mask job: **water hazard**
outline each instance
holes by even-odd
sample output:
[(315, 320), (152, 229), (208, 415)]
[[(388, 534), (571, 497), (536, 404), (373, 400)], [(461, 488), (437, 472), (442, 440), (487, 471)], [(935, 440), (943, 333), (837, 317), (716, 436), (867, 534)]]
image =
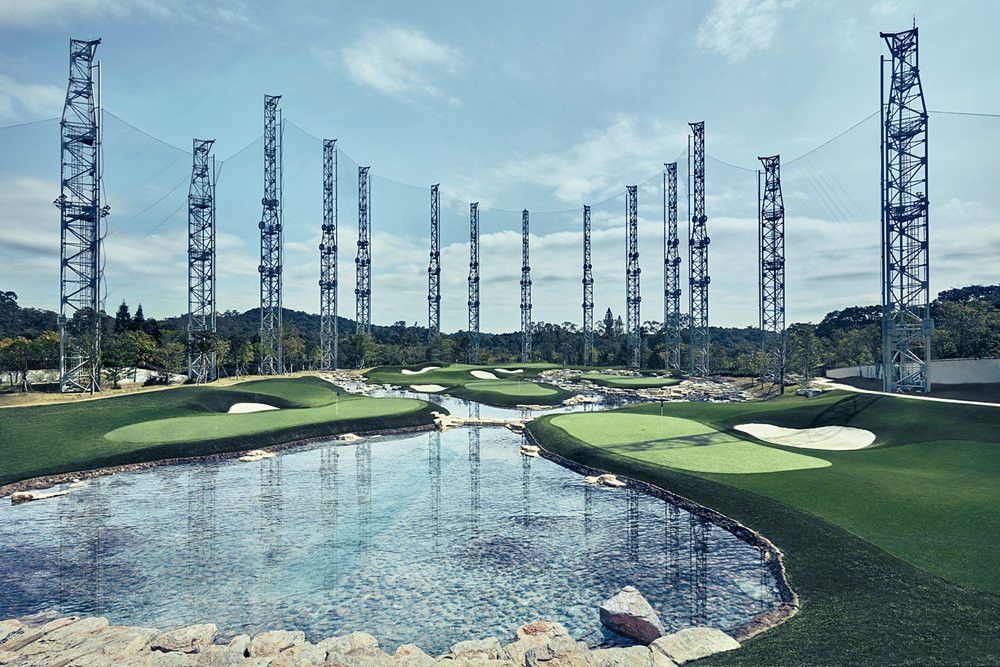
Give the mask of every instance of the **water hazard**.
[[(371, 438), (356, 444), (325, 443), (255, 463), (211, 462), (165, 467), (95, 479), (68, 496), (19, 506), (0, 505), (0, 539), (6, 554), (0, 561), (0, 619), (40, 612), (107, 616), (114, 623), (168, 628), (198, 622), (216, 622), (223, 636), (282, 628), (303, 630), (313, 640), (356, 630), (371, 632), (389, 650), (411, 641), (432, 652), (444, 652), (453, 641), (495, 635), (506, 640), (520, 624), (539, 618), (558, 619), (575, 636), (595, 645), (604, 641), (596, 607), (627, 583), (642, 591), (672, 629), (705, 623), (728, 630), (779, 604), (775, 583), (758, 549), (664, 501), (632, 490), (595, 487), (556, 463), (519, 454), (520, 437), (502, 428), (472, 428), (412, 436)], [(517, 413), (434, 397), (458, 414), (508, 415)]]

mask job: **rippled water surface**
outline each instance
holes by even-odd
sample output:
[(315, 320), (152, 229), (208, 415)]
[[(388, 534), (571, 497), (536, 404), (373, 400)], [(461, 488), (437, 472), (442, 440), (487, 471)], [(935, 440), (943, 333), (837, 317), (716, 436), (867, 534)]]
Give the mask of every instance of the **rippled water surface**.
[[(757, 549), (661, 500), (633, 491), (594, 487), (555, 463), (519, 454), (520, 437), (498, 427), (391, 438), (372, 438), (350, 446), (332, 443), (291, 451), (258, 463), (212, 462), (158, 468), (92, 480), (66, 497), (16, 506), (0, 505), (0, 619), (43, 611), (108, 616), (112, 622), (165, 628), (196, 622), (215, 621), (223, 635), (283, 628), (304, 630), (312, 640), (358, 629), (373, 633), (388, 650), (410, 641), (440, 653), (456, 640), (494, 635), (507, 639), (522, 622), (551, 617), (594, 645), (602, 641), (597, 606), (626, 583), (638, 586), (673, 629), (699, 622), (730, 629), (779, 604), (774, 582)], [(481, 409), (453, 399), (437, 399), (458, 415)], [(482, 416), (517, 414), (483, 407)]]

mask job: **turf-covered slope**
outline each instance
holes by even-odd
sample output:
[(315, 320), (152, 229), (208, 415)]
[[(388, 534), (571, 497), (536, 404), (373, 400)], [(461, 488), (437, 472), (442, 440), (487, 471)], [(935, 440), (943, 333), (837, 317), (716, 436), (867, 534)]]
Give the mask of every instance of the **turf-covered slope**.
[[(435, 384), (445, 387), (445, 393), (458, 397), (498, 406), (507, 407), (523, 404), (557, 405), (573, 394), (549, 384), (523, 380), (537, 377), (540, 372), (560, 367), (554, 364), (540, 363), (494, 365), (444, 364), (429, 363), (410, 366), (387, 366), (375, 368), (366, 374), (370, 382), (406, 386)], [(473, 370), (479, 373), (492, 373), (497, 379), (484, 379), (473, 374)], [(504, 373), (503, 371), (522, 371)]]
[[(150, 393), (63, 404), (0, 409), (0, 485), (36, 476), (178, 457), (196, 456), (261, 447), (306, 438), (327, 436), (345, 432), (398, 428), (432, 423), (431, 411), (444, 409), (415, 399), (383, 399), (350, 395), (316, 377), (251, 381), (226, 387), (188, 386)], [(247, 414), (225, 414), (235, 403), (265, 403), (280, 410)]]
[[(791, 582), (803, 601), (803, 611), (788, 622), (748, 642), (742, 651), (712, 659), (715, 664), (1000, 664), (1000, 514), (995, 510), (1000, 502), (1000, 409), (919, 401), (898, 398), (837, 393), (814, 399), (790, 398), (758, 404), (666, 403), (664, 416), (697, 421), (724, 435), (738, 437), (732, 425), (753, 421), (799, 428), (841, 424), (872, 430), (878, 437), (873, 448), (846, 452), (810, 451), (809, 455), (830, 461), (829, 467), (758, 474), (732, 474), (680, 471), (657, 460), (656, 453), (667, 446), (650, 438), (648, 446), (629, 453), (613, 446), (593, 445), (555, 425), (556, 415), (531, 422), (530, 431), (546, 448), (577, 461), (655, 483), (722, 512), (764, 533), (785, 552)], [(617, 413), (659, 415), (659, 404), (625, 408)], [(757, 443), (776, 450), (802, 451)]]

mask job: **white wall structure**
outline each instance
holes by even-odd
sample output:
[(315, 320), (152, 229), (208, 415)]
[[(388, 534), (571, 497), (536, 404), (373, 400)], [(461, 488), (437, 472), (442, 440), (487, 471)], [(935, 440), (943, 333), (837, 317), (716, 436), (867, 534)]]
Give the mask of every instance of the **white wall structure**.
[[(930, 365), (932, 384), (963, 384), (1000, 383), (1000, 359), (956, 359), (932, 360)], [(827, 378), (836, 379), (859, 377), (876, 379), (881, 377), (878, 367), (871, 365), (827, 369), (825, 374)]]

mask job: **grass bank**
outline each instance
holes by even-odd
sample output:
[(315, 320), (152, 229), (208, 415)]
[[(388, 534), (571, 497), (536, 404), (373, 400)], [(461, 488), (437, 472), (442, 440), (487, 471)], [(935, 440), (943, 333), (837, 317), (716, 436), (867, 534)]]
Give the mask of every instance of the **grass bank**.
[[(563, 416), (549, 416), (530, 423), (530, 431), (548, 449), (579, 462), (649, 481), (724, 513), (765, 534), (785, 553), (790, 582), (800, 596), (803, 611), (790, 621), (749, 641), (741, 651), (712, 659), (715, 664), (1000, 664), (1000, 516), (995, 509), (1000, 501), (1000, 409), (835, 392), (816, 399), (787, 398), (756, 404), (649, 403), (606, 413), (592, 413), (593, 424), (567, 422)], [(809, 451), (760, 443), (731, 429), (734, 425), (754, 421), (795, 428), (840, 425), (869, 429), (878, 436), (874, 447), (856, 451)], [(789, 466), (769, 472), (747, 473), (741, 466), (759, 459), (763, 450), (821, 460), (825, 465), (814, 467)], [(639, 433), (624, 434), (625, 422), (609, 423), (609, 418), (643, 421)], [(716, 450), (717, 438), (760, 450)], [(686, 456), (703, 459), (695, 465), (676, 452), (701, 449)], [(713, 458), (715, 468), (704, 469)]]
[[(494, 365), (441, 364), (429, 363), (411, 366), (386, 366), (373, 369), (366, 374), (370, 382), (406, 386), (435, 384), (445, 387), (444, 393), (462, 398), (502, 407), (510, 407), (522, 404), (558, 405), (572, 394), (553, 385), (534, 381), (542, 371), (561, 367), (555, 364), (539, 363)], [(481, 377), (485, 373), (492, 374), (495, 378)]]
[[(235, 384), (228, 387), (193, 386), (91, 401), (0, 410), (0, 485), (40, 476), (180, 457), (201, 456), (267, 446), (307, 438), (330, 436), (346, 432), (408, 427), (432, 423), (431, 412), (442, 408), (414, 399), (384, 399), (349, 395), (317, 377), (270, 379)], [(225, 414), (235, 403), (262, 403), (275, 406), (280, 410), (246, 414)]]

